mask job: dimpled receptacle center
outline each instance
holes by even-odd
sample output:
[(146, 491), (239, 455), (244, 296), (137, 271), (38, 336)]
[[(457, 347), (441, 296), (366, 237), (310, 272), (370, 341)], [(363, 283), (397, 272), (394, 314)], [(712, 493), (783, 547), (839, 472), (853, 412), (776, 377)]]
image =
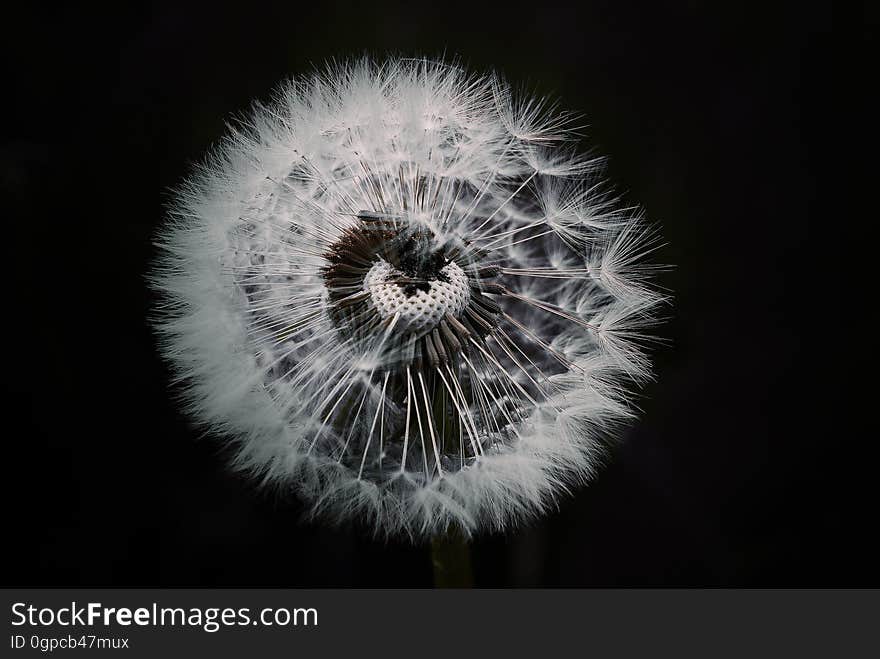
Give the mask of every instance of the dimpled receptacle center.
[(370, 293), (371, 301), (382, 318), (393, 317), (396, 313), (400, 314), (399, 324), (402, 329), (416, 333), (426, 332), (437, 326), (448, 312), (457, 317), (464, 311), (470, 300), (470, 291), (468, 278), (464, 271), (454, 262), (449, 263), (440, 270), (446, 281), (439, 279), (430, 281), (426, 290), (419, 288), (408, 294), (396, 279), (405, 276), (385, 261), (378, 261), (369, 271), (364, 279), (364, 290)]

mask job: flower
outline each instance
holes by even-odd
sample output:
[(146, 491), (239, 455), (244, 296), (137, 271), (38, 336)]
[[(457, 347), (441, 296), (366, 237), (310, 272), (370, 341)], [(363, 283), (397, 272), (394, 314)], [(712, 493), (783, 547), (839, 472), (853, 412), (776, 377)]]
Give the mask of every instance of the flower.
[(474, 76), (451, 64), (397, 58), (380, 65), (368, 60), (332, 65), (325, 72), (285, 84), (270, 107), (259, 106), (178, 192), (170, 217), (159, 234), (160, 253), (150, 278), (161, 299), (154, 318), (161, 351), (173, 367), (189, 413), (234, 447), (233, 465), (265, 484), (291, 488), (311, 502), (313, 512), (336, 520), (361, 519), (380, 535), (419, 538), (456, 526), (466, 532), (501, 529), (546, 510), (558, 494), (593, 475), (609, 437), (633, 415), (628, 391), (650, 376), (644, 333), (664, 297), (649, 285), (655, 267), (644, 260), (659, 240), (632, 209), (619, 209), (600, 179), (602, 160), (573, 152), (573, 118), (536, 98), (516, 96), (498, 76)]

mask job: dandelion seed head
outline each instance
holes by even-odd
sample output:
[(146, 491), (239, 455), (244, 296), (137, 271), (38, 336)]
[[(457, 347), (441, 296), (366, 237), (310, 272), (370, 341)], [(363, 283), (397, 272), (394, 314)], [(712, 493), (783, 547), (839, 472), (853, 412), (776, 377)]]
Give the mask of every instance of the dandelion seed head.
[(159, 234), (160, 253), (150, 278), (162, 297), (154, 318), (162, 352), (172, 366), (188, 411), (233, 447), (233, 465), (266, 485), (290, 488), (311, 503), (313, 513), (331, 520), (360, 520), (380, 535), (419, 538), (455, 525), (467, 533), (503, 529), (546, 510), (560, 494), (594, 476), (610, 437), (633, 416), (628, 392), (651, 377), (645, 346), (657, 307), (666, 300), (650, 286), (657, 267), (647, 262), (659, 240), (637, 213), (619, 208), (601, 181), (601, 161), (573, 151), (573, 118), (545, 100), (514, 93), (499, 76), (477, 76), (440, 61), (402, 60), (346, 62), (284, 85), (271, 105), (258, 105), (179, 191), (169, 219)]

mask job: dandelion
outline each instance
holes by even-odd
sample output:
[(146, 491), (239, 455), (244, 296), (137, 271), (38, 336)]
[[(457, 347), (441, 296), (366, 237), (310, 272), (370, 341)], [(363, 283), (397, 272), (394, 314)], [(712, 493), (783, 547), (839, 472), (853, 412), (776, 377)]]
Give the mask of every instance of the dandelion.
[(323, 73), (286, 83), (270, 106), (258, 106), (180, 191), (158, 241), (161, 252), (150, 278), (161, 299), (155, 318), (161, 349), (173, 368), (190, 414), (233, 446), (233, 465), (263, 483), (295, 490), (326, 518), (363, 520), (380, 535), (427, 536), (455, 527), (465, 533), (501, 529), (546, 510), (560, 493), (591, 478), (610, 437), (634, 415), (628, 392), (648, 378), (647, 332), (664, 297), (649, 285), (656, 268), (646, 261), (659, 239), (632, 209), (621, 209), (601, 181), (601, 160), (573, 152), (574, 119), (541, 100), (517, 95), (497, 76), (474, 76), (451, 64), (401, 59), (378, 64), (366, 60), (332, 65)]

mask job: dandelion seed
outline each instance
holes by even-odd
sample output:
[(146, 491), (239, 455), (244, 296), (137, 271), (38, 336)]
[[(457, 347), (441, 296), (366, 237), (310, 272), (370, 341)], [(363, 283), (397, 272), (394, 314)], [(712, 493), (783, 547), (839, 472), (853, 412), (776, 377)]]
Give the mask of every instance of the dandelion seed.
[(150, 279), (163, 298), (154, 318), (162, 351), (176, 371), (190, 413), (235, 446), (234, 465), (266, 483), (295, 489), (327, 518), (367, 520), (378, 535), (420, 537), (455, 526), (465, 532), (502, 529), (545, 510), (559, 493), (592, 476), (606, 440), (632, 415), (626, 391), (650, 376), (645, 333), (664, 297), (649, 285), (657, 268), (643, 261), (657, 246), (657, 235), (630, 212), (618, 210), (599, 180), (600, 161), (576, 156), (571, 148), (572, 119), (541, 99), (517, 98), (499, 78), (473, 76), (447, 64), (397, 59), (381, 65), (366, 61), (335, 65), (324, 73), (287, 84), (270, 107), (257, 107), (247, 125), (236, 130), (178, 194), (169, 220), (158, 237), (162, 251)]

